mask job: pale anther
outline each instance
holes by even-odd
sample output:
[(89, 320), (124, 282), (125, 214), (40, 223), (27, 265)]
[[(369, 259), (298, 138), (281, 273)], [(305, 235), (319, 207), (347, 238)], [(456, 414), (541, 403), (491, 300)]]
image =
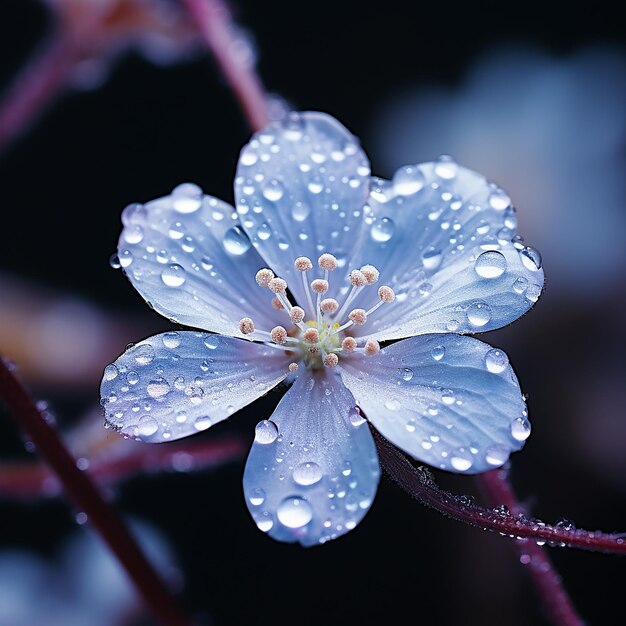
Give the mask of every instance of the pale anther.
[(319, 342), (319, 333), (317, 329), (313, 328), (308, 328), (303, 335), (304, 341), (311, 344), (315, 344)]
[(336, 299), (330, 298), (326, 298), (321, 301), (320, 306), (320, 310), (324, 313), (334, 313), (339, 309), (339, 305)]
[(295, 306), (289, 311), (289, 315), (292, 321), (296, 324), (302, 322), (305, 316), (305, 312), (300, 306)]
[(355, 309), (350, 312), (348, 317), (354, 324), (361, 325), (365, 324), (367, 320), (367, 315), (365, 309)]
[(311, 287), (314, 292), (318, 294), (323, 294), (327, 292), (329, 287), (328, 281), (321, 279), (316, 279), (311, 282)]
[(395, 294), (392, 288), (388, 286), (384, 285), (378, 289), (378, 296), (382, 301), (387, 303), (392, 302), (395, 298)]
[(285, 293), (286, 289), (287, 289), (287, 285), (286, 281), (280, 278), (274, 278), (269, 281), (268, 285), (269, 289), (275, 293)]
[(357, 346), (357, 341), (352, 337), (345, 337), (342, 341), (342, 349), (347, 352), (351, 352), (355, 350)]
[(271, 333), (271, 337), (274, 342), (281, 345), (285, 343), (287, 338), (288, 334), (285, 328), (281, 326), (277, 326), (272, 329)]
[(323, 269), (328, 271), (332, 271), (336, 269), (338, 264), (336, 259), (333, 255), (328, 253), (324, 253), (319, 257), (318, 261), (319, 267)]
[(294, 372), (298, 371), (299, 367), (298, 363), (293, 362), (289, 364), (288, 368), (291, 373), (296, 373)]
[(324, 365), (327, 367), (333, 367), (337, 366), (339, 360), (338, 356), (334, 353), (328, 353), (324, 358)]
[(350, 272), (349, 279), (350, 283), (356, 287), (360, 287), (366, 285), (368, 281), (364, 274), (360, 270), (356, 270), (356, 269)]
[(244, 334), (249, 334), (253, 333), (255, 329), (253, 321), (251, 318), (245, 317), (240, 320), (239, 325), (240, 332)]
[(375, 340), (370, 339), (366, 343), (364, 348), (365, 354), (369, 356), (373, 356), (379, 353), (380, 349), (380, 344)]
[(296, 269), (302, 272), (305, 272), (312, 269), (313, 265), (310, 259), (307, 257), (302, 256), (297, 258), (294, 263)]
[(269, 269), (265, 268), (258, 271), (256, 275), (256, 281), (259, 285), (263, 287), (268, 287), (269, 283), (275, 276), (274, 272)]
[(282, 303), (279, 298), (275, 297), (274, 297), (271, 302), (272, 305), (275, 309), (280, 310), (284, 309), (284, 307)]
[(379, 277), (379, 270), (375, 267), (368, 264), (360, 268), (360, 272), (365, 276), (368, 285), (372, 285), (372, 284), (376, 283)]

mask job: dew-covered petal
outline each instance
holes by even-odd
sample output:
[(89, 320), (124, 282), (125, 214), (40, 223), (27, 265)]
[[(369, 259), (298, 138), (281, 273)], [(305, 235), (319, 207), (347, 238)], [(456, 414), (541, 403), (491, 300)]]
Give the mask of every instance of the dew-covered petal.
[(375, 357), (354, 357), (342, 359), (341, 376), (372, 424), (391, 442), (417, 459), (438, 468), (461, 473), (478, 473), (503, 465), (512, 451), (520, 450), (530, 433), (526, 407), (518, 382), (505, 353), (472, 337), (446, 334), (420, 336), (400, 341), (385, 348)]
[(255, 438), (244, 472), (244, 492), (247, 505), (258, 527), (275, 539), (310, 546), (320, 544), (344, 534), (355, 527), (367, 512), (375, 496), (380, 472), (375, 445), (367, 424), (355, 407), (355, 399), (335, 374), (326, 372), (301, 375), (281, 401), (270, 419), (261, 422), (256, 426)]
[[(370, 228), (370, 237), (355, 254), (358, 263), (372, 263), (379, 268), (381, 282), (391, 285), (396, 293), (396, 300), (379, 311), (358, 333), (385, 340), (429, 333), (475, 333), (499, 328), (517, 319), (533, 306), (542, 291), (544, 276), (539, 253), (526, 245), (518, 234), (516, 213), (507, 194), (482, 176), (458, 165), (451, 159), (442, 157), (439, 161), (400, 168), (390, 182), (374, 179), (370, 201), (373, 221)], [(365, 290), (353, 306), (370, 307), (372, 295)]]
[[(322, 112), (291, 113), (284, 121), (273, 123), (253, 137), (241, 152), (235, 184), (236, 205), (244, 228), (255, 246), (275, 272), (287, 280), (290, 288), (301, 305), (305, 302), (300, 273), (293, 268), (296, 257), (307, 256), (315, 263), (321, 253), (328, 252), (337, 256), (340, 270), (346, 263), (364, 224), (364, 208), (369, 192), (369, 163), (356, 138), (335, 119)], [(333, 296), (339, 281), (335, 281), (328, 296)]]
[(266, 393), (287, 376), (288, 361), (283, 352), (264, 345), (237, 339), (193, 331), (173, 331), (156, 335), (131, 346), (116, 361), (105, 368), (100, 392), (107, 423), (125, 435), (153, 443), (178, 439), (206, 429), (219, 422)]
[(170, 195), (141, 205), (131, 205), (124, 210), (122, 217), (124, 227), (118, 243), (119, 262), (133, 285), (154, 309), (175, 322), (231, 336), (241, 336), (238, 321), (253, 314), (258, 327), (273, 328), (279, 317), (270, 304), (272, 294), (256, 285), (255, 276), (264, 263), (243, 231), (233, 207), (204, 193), (194, 184), (179, 185)]

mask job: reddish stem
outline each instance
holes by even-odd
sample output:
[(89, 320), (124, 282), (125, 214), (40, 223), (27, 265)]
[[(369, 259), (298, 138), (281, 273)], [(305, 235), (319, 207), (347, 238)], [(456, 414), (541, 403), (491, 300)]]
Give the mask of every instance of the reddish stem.
[(54, 429), (45, 419), (35, 402), (14, 375), (6, 362), (0, 358), (0, 398), (18, 423), (60, 479), (68, 495), (79, 509), (85, 514), (116, 556), (159, 623), (165, 626), (186, 626), (191, 623), (178, 606), (166, 586), (156, 573), (113, 508), (108, 504), (98, 489), (85, 472), (78, 469), (75, 461)]
[[(516, 540), (520, 555), (520, 563), (528, 565), (531, 578), (548, 614), (554, 624), (561, 626), (582, 626), (583, 623), (564, 587), (561, 578), (555, 569), (546, 551), (532, 540), (526, 539)], [(525, 515), (524, 509), (517, 500), (507, 476), (506, 470), (498, 469), (480, 475), (476, 478), (488, 504), (492, 507), (505, 505), (514, 516)]]
[(15, 140), (59, 94), (65, 86), (76, 63), (76, 48), (67, 40), (56, 35), (18, 75), (9, 89), (0, 105), (0, 154), (7, 148), (11, 141)]
[[(121, 457), (108, 459), (89, 459), (88, 473), (94, 482), (102, 486), (109, 486), (143, 471), (165, 471), (188, 465), (189, 470), (196, 471), (231, 461), (241, 457), (246, 452), (246, 446), (241, 439), (234, 437), (226, 437), (216, 440), (191, 443), (175, 443), (164, 446), (151, 446), (143, 445), (134, 449), (131, 453)], [(46, 466), (38, 462), (15, 462), (0, 464), (0, 497), (9, 497), (27, 499), (55, 495), (58, 482), (54, 473)]]
[(438, 487), (429, 471), (421, 467), (414, 467), (408, 457), (372, 428), (382, 466), (393, 480), (410, 495), (422, 503), (455, 520), (486, 530), (494, 531), (512, 538), (525, 538), (549, 542), (553, 545), (617, 554), (626, 554), (626, 539), (624, 534), (611, 534), (598, 531), (588, 531), (558, 524), (553, 526), (533, 518), (529, 518), (522, 513), (512, 514), (508, 511), (488, 509), (475, 504), (465, 496), (456, 496)]
[(238, 43), (231, 13), (225, 4), (219, 0), (181, 0), (195, 23), (221, 69), (229, 85), (240, 104), (251, 128), (255, 131), (262, 129), (269, 122), (268, 105), (266, 96), (261, 82), (249, 61), (237, 56), (235, 52)]

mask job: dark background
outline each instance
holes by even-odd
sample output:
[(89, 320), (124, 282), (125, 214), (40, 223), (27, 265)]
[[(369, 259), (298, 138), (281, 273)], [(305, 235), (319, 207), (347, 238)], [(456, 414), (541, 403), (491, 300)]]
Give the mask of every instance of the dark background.
[[(269, 540), (251, 524), (241, 492), (242, 460), (211, 472), (137, 477), (118, 489), (118, 509), (151, 522), (162, 531), (177, 553), (186, 581), (184, 600), (192, 610), (212, 616), (216, 624), (371, 624), (404, 620), (434, 625), (467, 624), (522, 626), (547, 623), (517, 555), (508, 540), (457, 524), (415, 503), (384, 478), (374, 507), (354, 532), (323, 547), (307, 550)], [(142, 329), (135, 340), (169, 326), (148, 309), (124, 278), (107, 264), (120, 230), (119, 212), (126, 204), (165, 195), (178, 183), (193, 180), (213, 195), (231, 201), (236, 159), (250, 133), (237, 105), (208, 54), (169, 68), (157, 68), (132, 53), (119, 62), (106, 84), (94, 92), (65, 94), (0, 160), (1, 271), (86, 298), (110, 316), (132, 316)], [(259, 72), (269, 91), (282, 95), (294, 108), (321, 110), (333, 114), (361, 138), (366, 150), (376, 122), (375, 113), (387, 94), (402, 85), (436, 81), (455, 86), (474, 59), (495, 44), (514, 41), (535, 43), (560, 56), (591, 42), (618, 42), (622, 23), (608, 3), (556, 11), (546, 3), (378, 3), (317, 1), (308, 3), (237, 2), (234, 13), (256, 41)], [(625, 296), (623, 284), (602, 300), (550, 300), (550, 267), (545, 267), (549, 286), (535, 310), (510, 328), (484, 336), (485, 340), (506, 349), (527, 394), (534, 431), (523, 453), (513, 456), (511, 480), (534, 513), (549, 522), (565, 516), (583, 528), (626, 529), (626, 474), (607, 476), (583, 462), (571, 440), (569, 418), (584, 400), (578, 394), (589, 371), (612, 353), (623, 361), (624, 331), (616, 320)], [(551, 548), (550, 553), (582, 615), (589, 624), (622, 624), (624, 562), (616, 557)], [(25, 505), (0, 501), (0, 547), (19, 546), (50, 554), (73, 527), (73, 513), (62, 500)], [(34, 51), (49, 25), (45, 10), (31, 0), (4, 0), (0, 20), (0, 92)], [(74, 392), (36, 384), (36, 393), (49, 401), (61, 425), (69, 424), (97, 402), (99, 380)], [(275, 405), (279, 395), (272, 394), (199, 438), (237, 430), (252, 440), (253, 425)], [(0, 449), (12, 457), (25, 454), (14, 425), (1, 414)], [(475, 493), (472, 478), (436, 474), (439, 483), (459, 493)], [(612, 409), (624, 415), (623, 369), (608, 386)], [(588, 407), (591, 430), (595, 412), (608, 410), (603, 397)], [(377, 162), (377, 155), (369, 150), (373, 173), (390, 176)], [(122, 344), (109, 347), (113, 358), (125, 348)]]

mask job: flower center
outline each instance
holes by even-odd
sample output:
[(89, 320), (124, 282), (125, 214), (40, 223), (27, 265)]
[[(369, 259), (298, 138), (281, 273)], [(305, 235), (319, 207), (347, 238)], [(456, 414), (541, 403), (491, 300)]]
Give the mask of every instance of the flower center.
[(288, 368), (292, 372), (299, 370), (299, 364), (316, 369), (337, 366), (340, 357), (352, 353), (359, 353), (372, 356), (378, 353), (380, 349), (378, 342), (372, 339), (364, 340), (351, 336), (350, 329), (355, 325), (364, 325), (372, 314), (384, 304), (394, 301), (396, 295), (388, 285), (378, 287), (378, 302), (368, 309), (350, 308), (360, 291), (378, 282), (379, 272), (374, 266), (368, 265), (352, 270), (347, 278), (351, 286), (342, 304), (333, 298), (325, 297), (329, 289), (329, 276), (338, 266), (336, 258), (332, 254), (326, 253), (319, 256), (318, 265), (323, 272), (322, 277), (309, 281), (309, 273), (313, 268), (313, 262), (307, 257), (298, 257), (293, 264), (301, 274), (305, 299), (304, 308), (291, 303), (287, 294), (288, 285), (286, 281), (275, 276), (271, 269), (263, 268), (256, 273), (256, 280), (259, 285), (273, 292), (272, 304), (276, 309), (284, 311), (290, 322), (287, 326), (277, 326), (269, 331), (257, 329), (249, 316), (239, 321), (240, 331), (254, 339), (261, 339), (267, 345), (286, 351), (293, 359)]

